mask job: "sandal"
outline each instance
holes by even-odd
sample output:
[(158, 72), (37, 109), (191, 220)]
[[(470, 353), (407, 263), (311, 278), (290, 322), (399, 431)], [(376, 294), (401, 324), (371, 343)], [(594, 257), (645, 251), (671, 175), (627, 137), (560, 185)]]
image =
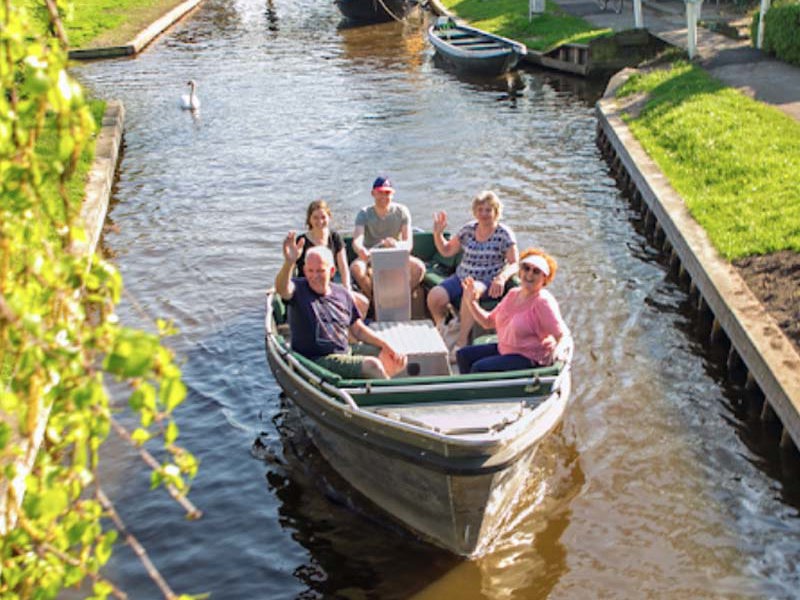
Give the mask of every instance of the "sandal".
[(449, 353), (449, 360), (450, 364), (456, 364), (457, 362), (457, 352), (461, 349), (461, 345), (455, 344), (452, 348)]

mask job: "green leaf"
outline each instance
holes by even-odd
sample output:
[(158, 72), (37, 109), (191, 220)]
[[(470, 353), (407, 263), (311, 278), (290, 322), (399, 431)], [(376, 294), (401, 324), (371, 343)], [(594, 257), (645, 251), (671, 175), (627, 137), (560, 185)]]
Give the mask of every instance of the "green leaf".
[(151, 438), (151, 434), (146, 430), (141, 428), (137, 428), (131, 433), (131, 437), (136, 444), (142, 445)]
[(179, 429), (177, 425), (174, 421), (170, 421), (166, 428), (164, 435), (164, 439), (166, 444), (172, 444), (178, 437), (179, 433)]
[(144, 377), (151, 371), (153, 364), (153, 358), (160, 344), (156, 336), (144, 332), (122, 328), (111, 352), (106, 358), (104, 366), (107, 371), (123, 377)]
[(4, 422), (0, 422), (0, 450), (4, 450), (10, 439), (12, 434), (11, 428)]
[(163, 383), (159, 391), (160, 400), (166, 408), (170, 412), (184, 400), (186, 393), (186, 387), (180, 379), (169, 379)]

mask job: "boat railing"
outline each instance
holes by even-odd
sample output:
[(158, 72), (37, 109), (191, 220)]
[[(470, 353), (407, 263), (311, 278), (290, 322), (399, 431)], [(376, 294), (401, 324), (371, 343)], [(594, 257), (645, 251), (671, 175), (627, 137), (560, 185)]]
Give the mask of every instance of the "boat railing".
[(570, 374), (571, 366), (574, 350), (574, 340), (571, 333), (566, 333), (559, 341), (554, 352), (554, 360), (563, 363), (564, 366), (556, 377), (552, 385), (552, 390), (560, 390), (562, 382)]
[(508, 378), (486, 379), (476, 379), (471, 377), (465, 381), (458, 381), (459, 378), (466, 377), (458, 375), (442, 376), (443, 382), (396, 383), (391, 380), (385, 385), (375, 385), (375, 383), (383, 380), (364, 380), (364, 386), (341, 388), (349, 393), (378, 395), (382, 394), (417, 393), (440, 391), (452, 391), (474, 389), (478, 383), (482, 389), (507, 388), (513, 386), (523, 387), (527, 393), (533, 393), (545, 385), (554, 385), (560, 375), (542, 376), (537, 375)]

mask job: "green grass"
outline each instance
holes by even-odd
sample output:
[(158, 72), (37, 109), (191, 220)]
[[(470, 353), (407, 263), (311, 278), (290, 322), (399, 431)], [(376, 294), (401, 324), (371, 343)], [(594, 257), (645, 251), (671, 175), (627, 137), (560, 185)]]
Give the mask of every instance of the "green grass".
[[(83, 201), (86, 181), (95, 155), (95, 139), (86, 145), (75, 171), (67, 184), (67, 188), (70, 204), (78, 205)], [(58, 144), (57, 133), (54, 122), (48, 121), (42, 134), (37, 142), (36, 153), (46, 160), (55, 160), (58, 153)], [(87, 100), (94, 119), (98, 126), (98, 131), (107, 104), (100, 100)], [(45, 186), (45, 194), (58, 194), (56, 182), (47, 182)]]
[(565, 43), (586, 43), (595, 38), (611, 35), (611, 29), (598, 29), (593, 25), (582, 19), (565, 13), (553, 2), (547, 1), (545, 14), (534, 16), (533, 21), (528, 22), (528, 0), (441, 0), (442, 4), (475, 27), (525, 43), (530, 50), (545, 51)]
[(713, 79), (704, 70), (680, 61), (668, 69), (634, 76), (617, 92), (618, 98), (641, 91), (649, 95), (644, 109), (638, 117), (624, 116), (634, 134), (686, 202), (692, 215), (707, 232), (716, 248), (729, 260), (785, 250), (800, 251), (800, 124), (776, 109), (753, 100)]
[[(140, 32), (183, 0), (74, 0), (68, 13), (63, 16), (63, 22), (71, 48), (78, 48), (122, 45), (129, 42)], [(47, 23), (47, 13), (40, 0), (24, 0), (29, 9), (43, 26)]]

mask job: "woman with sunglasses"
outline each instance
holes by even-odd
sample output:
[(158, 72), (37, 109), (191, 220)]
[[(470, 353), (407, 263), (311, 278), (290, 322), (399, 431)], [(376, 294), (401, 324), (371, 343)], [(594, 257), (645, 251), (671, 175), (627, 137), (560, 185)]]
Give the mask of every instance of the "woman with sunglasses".
[(463, 301), (477, 323), (486, 329), (494, 328), (497, 333), (497, 343), (466, 346), (457, 352), (456, 358), (461, 373), (499, 371), (526, 369), (536, 366), (553, 364), (557, 343), (569, 332), (560, 312), (557, 301), (549, 291), (544, 289), (554, 278), (557, 268), (556, 260), (541, 250), (529, 248), (522, 252), (519, 262), (519, 272), (520, 286), (511, 290), (490, 313), (479, 306), (480, 290), (472, 278), (465, 279)]

